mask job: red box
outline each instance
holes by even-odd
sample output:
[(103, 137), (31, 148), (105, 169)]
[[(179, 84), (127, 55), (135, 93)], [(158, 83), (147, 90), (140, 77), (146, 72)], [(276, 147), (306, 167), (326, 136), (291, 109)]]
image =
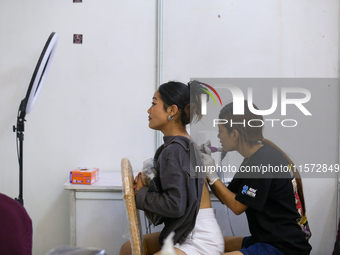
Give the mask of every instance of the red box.
[(99, 178), (98, 173), (99, 169), (97, 168), (81, 168), (79, 167), (71, 171), (70, 172), (70, 183), (75, 184), (83, 184), (90, 185), (96, 182)]

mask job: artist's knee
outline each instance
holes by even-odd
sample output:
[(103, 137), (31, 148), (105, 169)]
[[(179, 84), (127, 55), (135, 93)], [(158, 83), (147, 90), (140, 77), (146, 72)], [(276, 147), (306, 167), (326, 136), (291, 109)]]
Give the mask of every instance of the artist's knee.
[(124, 243), (121, 247), (119, 255), (131, 255), (132, 253), (130, 241), (128, 241)]
[(228, 236), (229, 237), (224, 237), (225, 247), (225, 252), (230, 252), (240, 250), (242, 248), (242, 244), (243, 240), (244, 237)]

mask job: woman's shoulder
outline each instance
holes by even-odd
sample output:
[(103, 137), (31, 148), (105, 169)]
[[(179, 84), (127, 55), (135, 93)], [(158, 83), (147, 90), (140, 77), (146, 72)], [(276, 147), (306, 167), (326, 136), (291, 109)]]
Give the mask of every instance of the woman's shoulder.
[(181, 136), (166, 136), (168, 137), (164, 137), (164, 147), (163, 151), (168, 152), (174, 152), (180, 150), (189, 151), (190, 147), (190, 143), (191, 141), (187, 137)]
[(181, 165), (186, 164), (189, 162), (190, 158), (190, 141), (188, 138), (184, 137), (175, 136), (170, 138), (169, 137), (165, 137), (162, 151), (159, 155), (159, 160), (162, 161), (167, 161), (180, 162)]

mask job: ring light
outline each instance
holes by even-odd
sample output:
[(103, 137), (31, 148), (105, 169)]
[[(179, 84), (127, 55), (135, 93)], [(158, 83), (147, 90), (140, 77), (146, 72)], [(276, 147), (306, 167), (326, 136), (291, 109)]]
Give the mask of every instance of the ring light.
[(35, 69), (25, 98), (27, 101), (25, 109), (24, 109), (26, 114), (29, 114), (33, 108), (38, 97), (50, 67), (54, 56), (58, 40), (59, 35), (53, 32), (49, 37), (41, 54)]
[(17, 121), (17, 126), (13, 126), (13, 130), (17, 135), (17, 147), (19, 141), (19, 147), (17, 151), (18, 155), (19, 167), (19, 197), (15, 199), (23, 206), (23, 154), (24, 126), (25, 118), (26, 114), (30, 113), (33, 108), (38, 97), (53, 59), (55, 52), (58, 40), (58, 33), (52, 32), (47, 41), (44, 47), (34, 71), (27, 91), (26, 96), (21, 102), (18, 112)]

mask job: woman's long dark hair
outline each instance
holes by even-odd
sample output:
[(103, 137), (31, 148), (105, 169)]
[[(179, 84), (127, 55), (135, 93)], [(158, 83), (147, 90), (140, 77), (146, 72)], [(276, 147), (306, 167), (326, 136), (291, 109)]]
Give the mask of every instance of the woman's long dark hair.
[[(230, 134), (234, 130), (238, 131), (240, 139), (244, 142), (250, 145), (254, 145), (257, 143), (261, 142), (270, 146), (281, 152), (284, 156), (288, 162), (291, 167), (295, 165), (285, 152), (284, 152), (275, 144), (268, 139), (264, 139), (262, 131), (263, 129), (263, 116), (254, 114), (249, 110), (247, 99), (244, 102), (244, 115), (233, 115), (233, 103), (230, 103), (222, 108), (219, 115), (219, 118), (228, 120), (228, 124), (224, 124)], [(304, 216), (306, 212), (305, 203), (303, 191), (302, 181), (299, 172), (291, 169), (297, 185), (298, 193), (301, 203), (303, 211)], [(252, 126), (246, 125), (230, 125), (231, 118), (234, 123), (237, 122), (243, 122), (248, 123), (249, 120), (251, 120)], [(259, 109), (254, 105), (253, 103), (254, 109)]]
[(187, 85), (183, 83), (174, 81), (170, 81), (163, 84), (159, 87), (159, 91), (161, 98), (164, 103), (164, 110), (166, 111), (169, 106), (176, 105), (180, 111), (180, 118), (182, 125), (186, 125), (194, 121), (198, 121), (202, 118), (201, 107), (201, 95), (207, 93), (200, 88), (203, 88), (200, 82), (196, 81), (190, 81)]

